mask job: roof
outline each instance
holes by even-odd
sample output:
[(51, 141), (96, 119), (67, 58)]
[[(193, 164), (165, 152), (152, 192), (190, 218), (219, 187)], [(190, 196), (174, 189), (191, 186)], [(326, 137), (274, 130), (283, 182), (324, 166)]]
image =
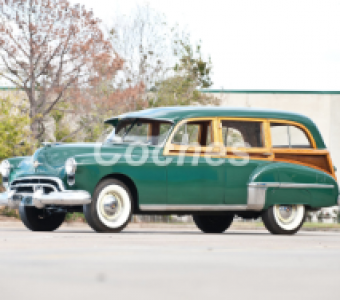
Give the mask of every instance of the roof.
[(218, 107), (204, 106), (186, 106), (184, 107), (166, 107), (154, 108), (128, 113), (106, 120), (105, 123), (111, 124), (115, 127), (120, 119), (132, 119), (136, 118), (161, 120), (176, 123), (181, 120), (189, 118), (210, 117), (230, 117), (269, 118), (287, 120), (297, 122), (308, 128), (308, 129), (314, 137), (317, 147), (321, 149), (325, 148), (325, 145), (318, 129), (311, 119), (303, 115), (297, 113), (285, 111), (255, 108)]

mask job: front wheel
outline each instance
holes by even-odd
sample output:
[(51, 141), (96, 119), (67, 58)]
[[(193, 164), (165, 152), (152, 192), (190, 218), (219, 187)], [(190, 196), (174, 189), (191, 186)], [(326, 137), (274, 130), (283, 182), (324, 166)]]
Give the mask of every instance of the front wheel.
[(207, 233), (222, 233), (229, 228), (233, 221), (235, 215), (195, 215), (194, 214), (193, 219), (196, 225), (202, 232)]
[(131, 194), (126, 185), (119, 181), (114, 179), (108, 179), (100, 183), (97, 187), (93, 195), (92, 201), (90, 204), (84, 205), (84, 215), (88, 223), (94, 230), (98, 232), (117, 233), (123, 230), (129, 222), (131, 218), (133, 210), (133, 203)]
[(299, 231), (303, 224), (305, 220), (306, 214), (306, 210), (304, 205), (276, 205), (267, 209), (262, 215), (262, 219), (264, 224), (268, 231), (269, 231), (273, 234), (285, 234), (290, 235), (294, 234)]
[(53, 231), (59, 228), (65, 219), (66, 213), (61, 212), (53, 213), (47, 210), (43, 209), (38, 209), (32, 206), (28, 206), (23, 203), (21, 203), (19, 207), (19, 214), (22, 221), (25, 226), (29, 229), (33, 231)]

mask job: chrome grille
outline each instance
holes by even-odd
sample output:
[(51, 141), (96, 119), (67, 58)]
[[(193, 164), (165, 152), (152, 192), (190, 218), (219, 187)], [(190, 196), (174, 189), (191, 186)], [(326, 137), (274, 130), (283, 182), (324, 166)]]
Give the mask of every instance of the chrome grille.
[(58, 178), (48, 178), (30, 177), (27, 177), (23, 178), (15, 179), (12, 183), (11, 181), (10, 189), (15, 191), (20, 194), (31, 194), (35, 192), (37, 188), (42, 188), (45, 194), (48, 194), (52, 192), (55, 192), (64, 190), (64, 187), (62, 181)]

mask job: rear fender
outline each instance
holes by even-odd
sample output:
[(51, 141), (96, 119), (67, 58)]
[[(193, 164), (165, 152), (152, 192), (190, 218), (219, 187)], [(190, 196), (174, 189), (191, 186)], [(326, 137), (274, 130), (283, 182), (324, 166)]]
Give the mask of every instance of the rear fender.
[(259, 210), (266, 209), (274, 205), (281, 204), (302, 204), (314, 208), (327, 207), (337, 205), (338, 191), (338, 185), (334, 178), (326, 173), (309, 167), (287, 163), (274, 163), (267, 165), (258, 167), (250, 177), (248, 185), (248, 205), (249, 209)]

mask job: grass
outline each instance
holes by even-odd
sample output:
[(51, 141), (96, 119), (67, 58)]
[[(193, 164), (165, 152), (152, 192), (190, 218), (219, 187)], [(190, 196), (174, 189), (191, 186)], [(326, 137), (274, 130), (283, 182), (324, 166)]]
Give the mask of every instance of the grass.
[(65, 221), (70, 223), (71, 222), (82, 222), (86, 223), (86, 221), (83, 213), (76, 212), (74, 213), (67, 213), (66, 216)]
[(312, 228), (321, 229), (325, 228), (326, 229), (331, 228), (335, 228), (340, 229), (340, 223), (330, 223), (332, 224), (324, 223), (317, 223), (305, 222), (303, 226), (303, 228), (309, 228), (314, 229)]
[(16, 219), (20, 219), (20, 217), (18, 212), (19, 211), (15, 209), (11, 209), (6, 207), (7, 208), (0, 209), (0, 216), (16, 218)]

